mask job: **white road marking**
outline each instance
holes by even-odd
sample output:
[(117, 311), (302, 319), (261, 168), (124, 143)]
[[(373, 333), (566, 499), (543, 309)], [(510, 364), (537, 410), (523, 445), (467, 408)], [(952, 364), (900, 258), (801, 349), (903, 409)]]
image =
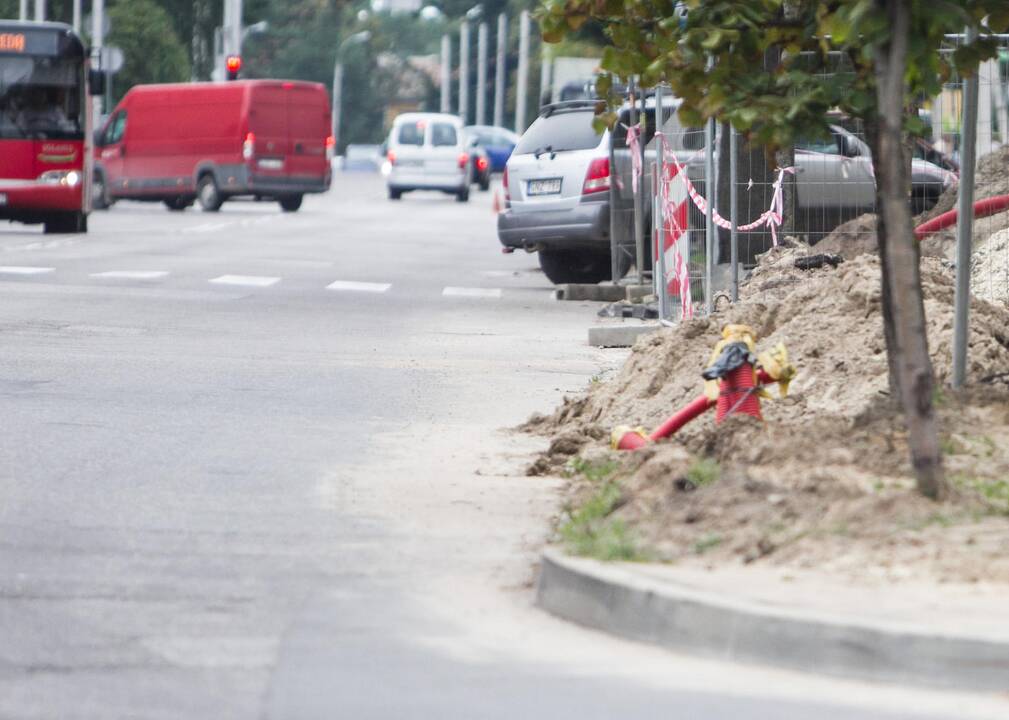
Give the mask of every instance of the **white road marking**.
[(276, 284), (282, 279), (278, 277), (252, 276), (236, 275), (223, 275), (208, 281), (216, 284), (261, 287), (267, 287)]
[(49, 273), (54, 271), (54, 268), (50, 267), (13, 266), (0, 266), (0, 274), (23, 275), (35, 275)]
[(231, 226), (237, 224), (237, 221), (225, 221), (227, 222), (206, 223), (182, 229), (180, 232), (184, 234), (198, 234), (214, 232)]
[(443, 291), (443, 296), (470, 297), (499, 298), (502, 296), (502, 290), (497, 288), (478, 288), (456, 287), (445, 287)]
[(327, 286), (327, 290), (342, 291), (382, 293), (388, 291), (391, 287), (391, 283), (378, 283), (350, 281), (336, 281)]
[(144, 280), (152, 280), (164, 278), (169, 274), (168, 271), (140, 271), (115, 270), (103, 272), (93, 273), (90, 276), (94, 278), (105, 279), (121, 279)]

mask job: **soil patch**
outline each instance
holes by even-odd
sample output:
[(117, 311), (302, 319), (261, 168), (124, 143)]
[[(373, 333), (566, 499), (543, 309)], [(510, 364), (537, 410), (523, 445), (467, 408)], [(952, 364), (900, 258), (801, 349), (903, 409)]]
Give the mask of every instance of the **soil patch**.
[[(880, 308), (878, 259), (863, 253), (836, 268), (796, 270), (795, 258), (821, 250), (801, 245), (776, 248), (763, 257), (742, 289), (740, 302), (709, 318), (696, 319), (640, 339), (620, 373), (549, 415), (531, 419), (524, 429), (555, 437), (550, 450), (532, 465), (530, 473), (566, 472), (572, 476), (570, 506), (574, 519), (621, 531), (611, 534), (624, 544), (633, 535), (642, 554), (660, 559), (709, 563), (754, 562), (860, 570), (869, 564), (893, 573), (954, 580), (995, 579), (1009, 582), (1009, 310), (975, 299), (971, 311), (969, 380), (975, 389), (959, 397), (945, 391), (936, 397), (953, 497), (940, 504), (925, 499), (914, 491), (902, 421), (891, 408)], [(674, 438), (630, 454), (607, 449), (609, 430), (622, 423), (650, 429), (702, 392), (700, 373), (725, 323), (744, 323), (757, 330), (759, 350), (783, 342), (800, 371), (786, 399), (763, 402), (765, 423), (734, 417), (715, 428), (713, 415), (693, 421)], [(943, 260), (923, 258), (922, 274), (931, 349), (939, 387), (945, 386), (951, 372), (953, 272)], [(595, 518), (580, 517), (579, 509), (595, 501)], [(600, 490), (607, 500), (599, 511)]]

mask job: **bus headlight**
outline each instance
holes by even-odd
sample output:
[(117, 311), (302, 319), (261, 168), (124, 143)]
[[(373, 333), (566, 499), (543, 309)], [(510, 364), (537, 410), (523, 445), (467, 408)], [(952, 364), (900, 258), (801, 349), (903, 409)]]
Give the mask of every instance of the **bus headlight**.
[(80, 184), (82, 177), (80, 172), (76, 170), (51, 170), (42, 173), (37, 179), (42, 183), (58, 185), (69, 187), (74, 187)]

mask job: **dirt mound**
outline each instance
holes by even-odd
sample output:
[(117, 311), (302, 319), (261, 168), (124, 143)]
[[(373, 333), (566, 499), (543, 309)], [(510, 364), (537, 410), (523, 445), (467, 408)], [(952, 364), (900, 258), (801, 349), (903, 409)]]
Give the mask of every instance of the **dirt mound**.
[(979, 244), (972, 257), (971, 276), (971, 291), (975, 296), (1003, 306), (1009, 305), (1009, 227), (994, 233), (986, 240)]
[(817, 252), (833, 253), (842, 255), (846, 259), (851, 259), (865, 253), (876, 253), (878, 249), (878, 241), (876, 232), (877, 216), (873, 213), (867, 213), (841, 224), (816, 245)]
[[(609, 453), (612, 461), (621, 463), (622, 498), (613, 515), (627, 521), (661, 558), (722, 557), (750, 561), (773, 555), (778, 562), (822, 562), (824, 547), (846, 542), (872, 556), (893, 521), (921, 531), (931, 527), (930, 517), (974, 518), (986, 504), (978, 489), (1009, 495), (1009, 388), (989, 384), (1009, 374), (1009, 311), (978, 299), (971, 306), (969, 381), (988, 383), (978, 406), (943, 399), (948, 443), (954, 435), (971, 438), (955, 482), (962, 491), (950, 505), (937, 506), (914, 493), (902, 425), (888, 401), (888, 373), (881, 319), (879, 265), (875, 255), (861, 254), (833, 269), (797, 270), (795, 259), (822, 250), (801, 245), (777, 248), (766, 254), (742, 288), (740, 302), (711, 317), (691, 320), (640, 339), (617, 377), (564, 404), (553, 416), (538, 418), (528, 429), (565, 439), (534, 464), (536, 474), (559, 470), (575, 452), (586, 458), (602, 452), (610, 428), (623, 424), (652, 428), (702, 392), (700, 373), (725, 323), (744, 323), (756, 329), (759, 350), (783, 342), (800, 371), (787, 398), (763, 403), (766, 425), (733, 419), (716, 428), (710, 416), (687, 425), (675, 438), (635, 453)], [(951, 376), (954, 275), (943, 261), (926, 257), (921, 265), (931, 353), (940, 388)], [(686, 481), (697, 462), (717, 463), (719, 479), (708, 486)], [(941, 575), (956, 575), (958, 562), (966, 576), (978, 569), (951, 551), (948, 562), (931, 568)], [(982, 519), (1002, 529), (997, 541), (1009, 544), (1009, 521)], [(1009, 562), (999, 560), (1005, 578), (1009, 582)]]
[[(660, 330), (639, 340), (621, 371), (612, 381), (593, 387), (586, 396), (566, 404), (553, 416), (540, 421), (539, 428), (551, 432), (562, 426), (613, 426), (627, 423), (652, 427), (701, 392), (700, 372), (725, 323), (739, 323), (755, 328), (761, 349), (783, 342), (801, 369), (790, 398), (766, 405), (768, 420), (800, 425), (812, 418), (827, 415), (853, 419), (866, 412), (879, 397), (888, 393), (888, 373), (882, 329), (878, 258), (864, 254), (837, 267), (804, 271), (794, 268), (795, 258), (820, 250), (802, 245), (790, 248), (779, 247), (764, 256), (740, 291), (740, 302), (711, 317), (691, 320), (672, 328)], [(953, 317), (953, 272), (938, 259), (926, 258), (922, 261), (923, 288), (930, 329), (929, 341), (938, 382), (945, 383), (950, 376)], [(982, 300), (972, 304), (970, 340), (971, 352), (970, 378), (974, 380), (1009, 369), (1009, 312)], [(689, 426), (683, 433), (698, 432)]]

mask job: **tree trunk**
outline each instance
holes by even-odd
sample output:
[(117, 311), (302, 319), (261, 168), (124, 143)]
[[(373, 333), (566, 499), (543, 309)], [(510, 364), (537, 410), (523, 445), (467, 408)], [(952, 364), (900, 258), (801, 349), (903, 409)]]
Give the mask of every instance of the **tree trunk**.
[(934, 377), (928, 350), (927, 328), (921, 285), (919, 248), (914, 237), (910, 204), (910, 163), (903, 140), (903, 122), (906, 92), (904, 79), (909, 39), (909, 10), (905, 0), (876, 0), (880, 7), (887, 13), (891, 30), (890, 42), (878, 48), (875, 55), (877, 83), (878, 126), (877, 153), (874, 157), (880, 225), (880, 247), (885, 275), (889, 281), (889, 293), (883, 302), (890, 307), (894, 331), (894, 361), (900, 400), (907, 426), (911, 458), (919, 491), (930, 498), (940, 498), (946, 491), (933, 402)]

